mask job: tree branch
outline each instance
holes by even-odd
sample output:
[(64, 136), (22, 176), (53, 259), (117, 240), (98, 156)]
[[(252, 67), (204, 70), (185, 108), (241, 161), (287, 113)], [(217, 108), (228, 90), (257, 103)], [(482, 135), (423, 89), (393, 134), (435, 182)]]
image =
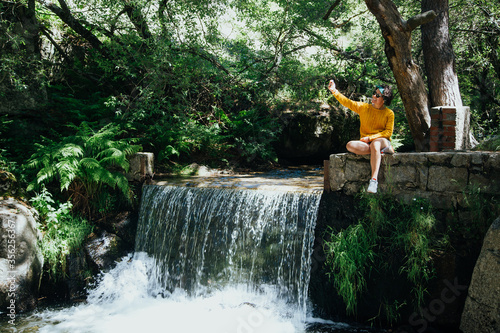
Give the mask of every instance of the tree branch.
[(36, 13), (35, 14), (36, 9), (35, 0), (29, 0), (28, 3), (28, 15), (31, 17), (35, 17)]
[(460, 32), (477, 34), (484, 35), (497, 35), (499, 34), (493, 31), (482, 30), (472, 29), (454, 29), (450, 28), (450, 31), (455, 32)]
[(69, 8), (64, 0), (58, 0), (59, 3), (63, 11), (68, 12), (66, 13), (70, 13), (70, 12)]
[(356, 61), (365, 62), (363, 61), (367, 60), (357, 56), (352, 53), (345, 52), (345, 51), (333, 45), (328, 41), (326, 40), (321, 36), (306, 28), (302, 28), (302, 30), (311, 36), (317, 39), (321, 44), (324, 47), (341, 55), (347, 59), (356, 60)]
[(152, 35), (150, 31), (148, 26), (147, 21), (144, 17), (140, 9), (130, 4), (130, 1), (125, 1), (126, 3), (124, 9), (128, 16), (130, 20), (143, 39), (149, 39)]
[(364, 10), (366, 11), (362, 11), (355, 15), (349, 18), (343, 22), (339, 24), (333, 24), (334, 28), (341, 28), (347, 24), (355, 18), (368, 12), (368, 10)]
[(110, 32), (113, 36), (114, 34), (115, 29), (116, 31), (116, 26), (119, 19), (121, 15), (122, 15), (126, 13), (126, 10), (124, 9), (122, 9), (114, 18), (110, 23)]
[(436, 12), (432, 10), (425, 12), (417, 15), (409, 19), (406, 23), (410, 30), (411, 31), (422, 25), (430, 22), (436, 18), (437, 16)]
[(212, 64), (217, 68), (221, 70), (230, 76), (232, 76), (231, 72), (221, 64), (218, 61), (215, 56), (200, 48), (197, 48), (191, 47), (187, 49), (190, 54), (196, 55), (206, 60)]
[(339, 5), (340, 1), (341, 0), (336, 0), (334, 4), (331, 5), (331, 6), (323, 18), (323, 20), (327, 20), (335, 8), (336, 7)]
[(68, 55), (62, 48), (52, 37), (50, 34), (50, 32), (43, 26), (41, 26), (40, 30), (42, 34), (46, 37), (55, 48), (63, 57), (66, 61), (71, 62), (72, 62), (71, 58)]
[(90, 43), (91, 46), (97, 50), (104, 56), (109, 59), (108, 53), (103, 46), (102, 42), (90, 31), (85, 28), (71, 13), (67, 5), (64, 0), (59, 0), (60, 7), (51, 2), (47, 3), (42, 0), (37, 0), (44, 6), (55, 14), (65, 23), (72, 29)]
[(166, 32), (166, 18), (164, 12), (166, 9), (168, 0), (163, 0), (159, 3), (158, 14), (159, 20), (161, 25), (164, 32)]

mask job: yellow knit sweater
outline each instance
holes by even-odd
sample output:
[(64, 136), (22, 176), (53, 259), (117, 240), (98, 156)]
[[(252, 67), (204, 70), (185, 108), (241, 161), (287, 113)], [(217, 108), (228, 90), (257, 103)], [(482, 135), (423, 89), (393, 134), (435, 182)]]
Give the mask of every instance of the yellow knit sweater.
[(352, 101), (346, 97), (337, 90), (333, 94), (336, 99), (344, 106), (360, 115), (360, 138), (369, 137), (370, 141), (382, 137), (391, 140), (394, 127), (394, 112), (386, 107), (381, 110), (377, 109), (370, 104)]

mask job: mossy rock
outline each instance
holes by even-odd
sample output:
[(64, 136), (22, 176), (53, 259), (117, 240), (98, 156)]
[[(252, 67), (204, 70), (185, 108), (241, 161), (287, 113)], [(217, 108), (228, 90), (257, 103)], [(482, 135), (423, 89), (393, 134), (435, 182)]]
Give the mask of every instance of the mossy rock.
[(19, 188), (17, 180), (15, 176), (11, 173), (6, 171), (0, 170), (0, 196), (4, 197), (8, 197), (15, 196), (19, 193)]

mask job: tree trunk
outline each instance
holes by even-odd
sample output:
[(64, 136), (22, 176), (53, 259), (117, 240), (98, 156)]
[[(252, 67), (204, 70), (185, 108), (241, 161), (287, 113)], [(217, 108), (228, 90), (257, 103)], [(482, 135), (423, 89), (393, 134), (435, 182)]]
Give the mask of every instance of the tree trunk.
[(429, 13), (421, 14), (407, 21), (403, 19), (392, 1), (388, 0), (364, 0), (368, 8), (376, 18), (380, 26), (385, 42), (385, 52), (394, 75), (405, 109), (410, 128), (415, 145), (417, 151), (429, 151), (429, 141), (430, 119), (428, 97), (424, 81), (421, 75), (419, 66), (413, 61), (411, 53), (411, 34), (412, 30), (427, 21), (432, 19), (435, 14)]
[(143, 39), (148, 39), (152, 37), (147, 21), (147, 20), (142, 13), (140, 8), (134, 4), (129, 0), (125, 0), (125, 5), (124, 10), (127, 14), (130, 20), (136, 29)]
[(430, 104), (432, 107), (437, 106), (462, 106), (462, 101), (459, 88), (458, 79), (455, 67), (455, 57), (449, 35), (449, 30), (448, 26), (449, 18), (448, 10), (449, 12), (448, 0), (422, 0), (421, 6), (422, 12), (430, 10), (434, 10), (438, 15), (435, 19), (421, 26), (423, 52), (429, 92)]
[(95, 49), (101, 53), (105, 58), (110, 59), (110, 57), (106, 49), (103, 45), (101, 41), (89, 30), (82, 25), (78, 19), (74, 17), (66, 3), (65, 0), (59, 0), (60, 7), (51, 2), (45, 3), (44, 1), (36, 0), (56, 15), (65, 23), (79, 35), (83, 38)]
[(421, 7), (422, 11), (433, 10), (439, 15), (431, 22), (422, 25), (422, 39), (424, 59), (429, 91), (430, 101), (432, 107), (439, 106), (456, 106), (457, 119), (464, 119), (464, 122), (456, 130), (462, 132), (463, 137), (468, 137), (463, 144), (463, 148), (470, 148), (476, 145), (477, 141), (473, 136), (468, 119), (470, 119), (468, 108), (460, 108), (463, 107), (455, 64), (455, 57), (449, 35), (449, 4), (448, 0), (422, 0)]

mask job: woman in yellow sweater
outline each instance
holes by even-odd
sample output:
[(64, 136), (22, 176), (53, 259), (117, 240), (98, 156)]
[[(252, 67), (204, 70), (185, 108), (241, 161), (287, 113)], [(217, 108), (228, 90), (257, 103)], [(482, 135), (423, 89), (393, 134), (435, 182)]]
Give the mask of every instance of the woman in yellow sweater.
[(381, 160), (381, 155), (385, 153), (395, 153), (390, 141), (394, 127), (394, 112), (385, 106), (390, 104), (393, 98), (390, 86), (377, 86), (373, 94), (371, 104), (352, 101), (339, 92), (336, 88), (335, 82), (331, 80), (328, 88), (334, 96), (342, 105), (359, 114), (360, 118), (360, 140), (348, 141), (346, 148), (351, 152), (360, 155), (366, 155), (370, 154), (370, 161), (372, 174), (367, 192), (372, 193), (377, 193), (378, 181), (377, 181)]

